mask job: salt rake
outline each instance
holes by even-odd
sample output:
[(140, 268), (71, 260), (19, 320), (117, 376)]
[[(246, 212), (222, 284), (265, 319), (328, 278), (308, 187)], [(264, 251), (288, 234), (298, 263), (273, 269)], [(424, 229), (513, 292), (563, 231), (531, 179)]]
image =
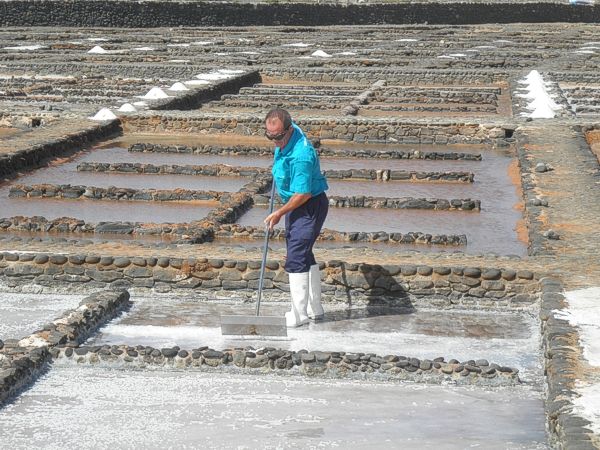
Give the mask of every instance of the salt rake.
[[(287, 336), (287, 329), (285, 317), (281, 316), (260, 316), (260, 307), (262, 295), (267, 257), (270, 232), (268, 223), (265, 230), (265, 236), (261, 267), (259, 280), (258, 291), (255, 315), (221, 315), (220, 319), (222, 335), (255, 336)], [(273, 179), (269, 207), (269, 214), (272, 213), (274, 204), (275, 184)]]

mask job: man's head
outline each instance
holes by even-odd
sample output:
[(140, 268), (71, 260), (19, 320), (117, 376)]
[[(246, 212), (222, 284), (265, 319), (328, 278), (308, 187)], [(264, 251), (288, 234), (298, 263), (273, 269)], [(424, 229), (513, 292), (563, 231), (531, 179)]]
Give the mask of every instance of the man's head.
[(288, 142), (293, 132), (292, 121), (291, 117), (288, 111), (280, 108), (276, 108), (269, 111), (265, 119), (265, 137), (274, 142), (277, 147), (283, 148)]

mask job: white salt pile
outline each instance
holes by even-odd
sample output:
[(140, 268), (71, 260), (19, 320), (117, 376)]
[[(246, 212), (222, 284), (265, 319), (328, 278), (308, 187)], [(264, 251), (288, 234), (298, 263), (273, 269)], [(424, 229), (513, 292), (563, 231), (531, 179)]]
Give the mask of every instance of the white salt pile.
[(140, 98), (151, 99), (162, 99), (167, 98), (170, 96), (164, 92), (161, 88), (157, 87), (153, 87), (150, 91)]
[(125, 103), (117, 110), (120, 112), (136, 112), (137, 110), (133, 105), (129, 103)]
[(107, 50), (106, 50), (100, 46), (94, 46), (92, 49), (87, 52), (87, 53), (96, 54), (103, 54), (107, 53)]
[(196, 79), (197, 78), (201, 80), (208, 80), (213, 81), (225, 79), (229, 78), (232, 76), (230, 74), (226, 74), (217, 72), (212, 72), (208, 73), (204, 73), (196, 75)]
[(282, 46), (287, 47), (299, 47), (303, 48), (308, 47), (314, 45), (300, 42), (298, 43), (282, 44)]
[(33, 51), (45, 48), (45, 46), (39, 45), (24, 45), (22, 46), (4, 47), (3, 49), (7, 50), (24, 51)]
[(184, 84), (193, 86), (196, 85), (206, 85), (211, 84), (210, 81), (204, 80), (190, 80), (188, 81), (184, 81)]
[(188, 91), (189, 89), (184, 84), (180, 82), (177, 82), (173, 84), (168, 90), (173, 91)]
[(311, 56), (318, 57), (328, 58), (333, 56), (321, 50), (317, 50), (311, 54)]
[(148, 47), (137, 47), (132, 49), (135, 51), (154, 51), (155, 49), (156, 48)]
[(90, 117), (91, 120), (100, 121), (113, 120), (117, 118), (117, 116), (111, 111), (107, 108), (102, 108), (92, 117)]
[(528, 102), (526, 108), (533, 112), (523, 115), (533, 118), (555, 118), (556, 112), (562, 109), (560, 105), (556, 104), (549, 92), (549, 83), (546, 83), (538, 71), (533, 70), (524, 78), (518, 82), (527, 86), (521, 89), (528, 92), (524, 94), (517, 94), (518, 97), (525, 98)]
[(240, 74), (244, 72), (243, 70), (233, 69), (219, 69), (218, 72), (224, 74)]

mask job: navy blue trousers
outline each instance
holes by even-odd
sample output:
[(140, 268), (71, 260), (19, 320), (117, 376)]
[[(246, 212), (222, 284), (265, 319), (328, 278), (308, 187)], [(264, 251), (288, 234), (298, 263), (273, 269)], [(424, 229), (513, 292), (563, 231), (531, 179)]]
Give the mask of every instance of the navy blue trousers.
[(285, 270), (289, 273), (299, 273), (308, 272), (311, 266), (317, 263), (312, 250), (315, 242), (320, 233), (322, 227), (327, 215), (329, 206), (327, 197), (325, 193), (321, 193), (320, 195), (313, 197), (301, 206), (285, 215), (287, 258), (286, 256)]

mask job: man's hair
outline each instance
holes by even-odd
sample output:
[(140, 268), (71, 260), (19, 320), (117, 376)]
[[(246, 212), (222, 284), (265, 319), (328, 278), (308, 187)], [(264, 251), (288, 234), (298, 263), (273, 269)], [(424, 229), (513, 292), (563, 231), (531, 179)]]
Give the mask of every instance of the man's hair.
[(265, 118), (265, 123), (270, 120), (277, 118), (282, 122), (284, 129), (288, 129), (292, 124), (292, 120), (291, 116), (289, 112), (283, 109), (279, 108), (274, 108), (268, 112)]

